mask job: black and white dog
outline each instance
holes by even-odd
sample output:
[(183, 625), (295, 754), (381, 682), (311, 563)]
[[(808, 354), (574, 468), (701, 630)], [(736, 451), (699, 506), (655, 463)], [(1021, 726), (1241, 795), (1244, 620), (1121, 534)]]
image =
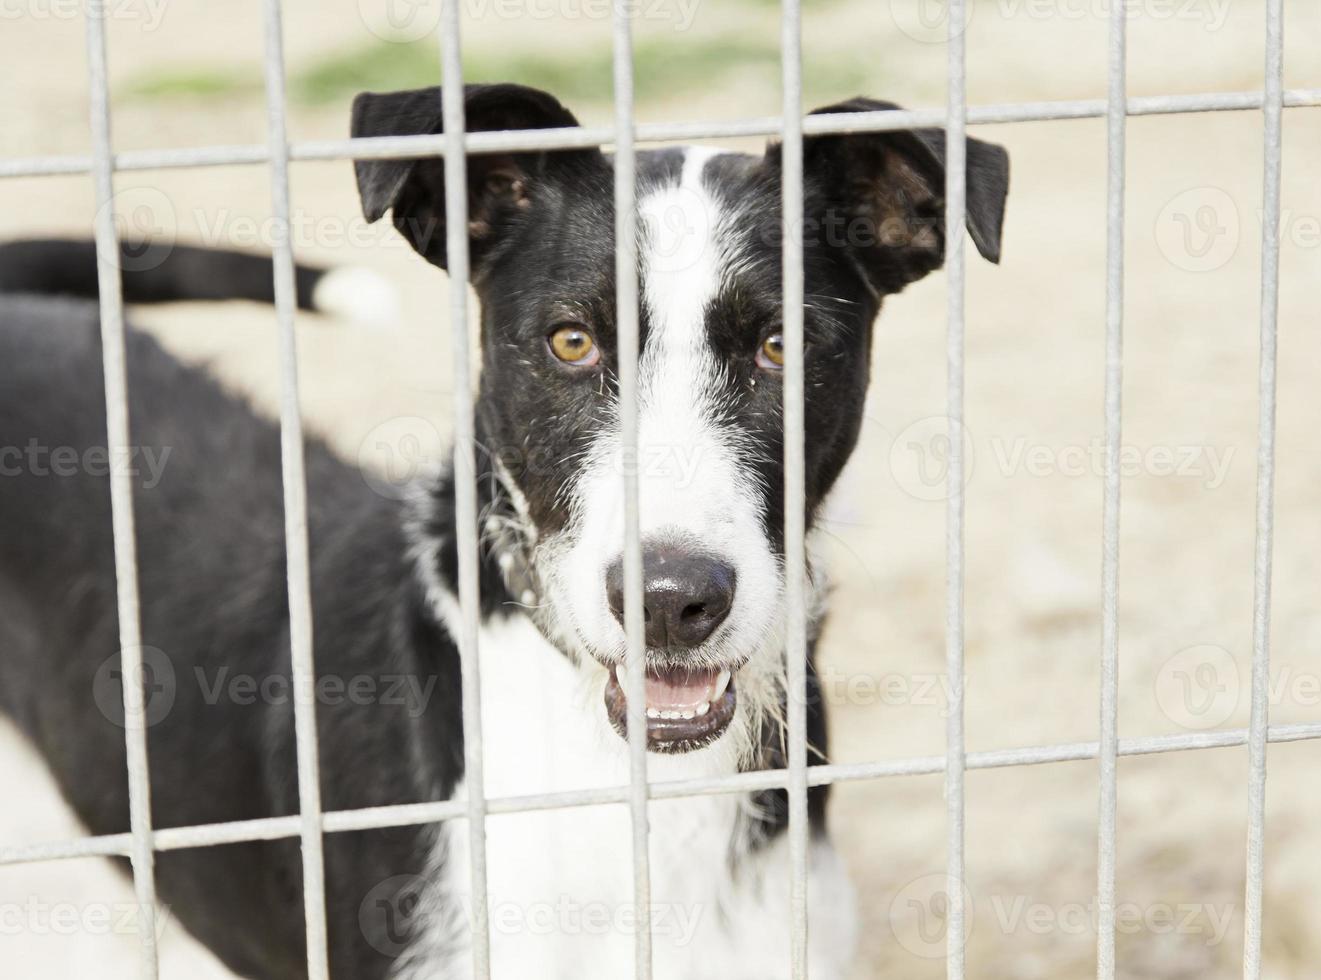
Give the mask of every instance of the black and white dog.
[[(473, 283), (482, 301), (482, 366), (477, 412), (483, 547), (481, 657), (486, 794), (498, 796), (625, 784), (629, 772), (620, 681), (622, 505), (614, 314), (612, 161), (594, 149), (470, 158), (468, 192)], [(780, 149), (758, 156), (679, 147), (639, 155), (641, 479), (651, 772), (656, 779), (701, 777), (784, 764)], [(144, 334), (129, 332), (131, 421), (141, 471), (136, 492), (154, 823), (161, 827), (289, 814), (298, 809), (292, 705), (286, 693), (290, 662), (278, 431), (201, 371), (181, 365)], [(124, 747), (116, 716), (117, 627), (107, 479), (91, 459), (106, 439), (96, 306), (82, 299), (8, 295), (0, 310), (0, 705), (47, 758), (68, 801), (95, 834), (128, 829)], [(327, 810), (448, 799), (465, 794), (455, 596), (454, 481), (447, 470), (421, 488), (403, 513), (318, 441), (307, 443), (322, 797)], [(806, 140), (806, 488), (809, 526), (855, 446), (868, 385), (872, 327), (884, 298), (939, 267), (943, 258), (943, 133), (920, 130)], [(782, 792), (653, 802), (651, 846), (657, 979), (767, 980), (788, 975), (788, 867)], [(492, 816), (488, 836), (493, 965), (497, 978), (616, 979), (630, 974), (633, 950), (629, 816), (619, 805)], [(326, 836), (332, 970), (339, 979), (468, 977), (467, 827), (456, 822)], [(161, 901), (238, 975), (273, 980), (305, 976), (298, 842), (286, 840), (161, 853), (156, 864)], [(425, 259), (446, 266), (441, 160), (357, 162), (364, 214), (392, 222)], [(153, 269), (124, 273), (128, 299), (269, 297), (269, 261), (179, 248)], [(843, 978), (853, 942), (850, 886), (825, 834), (825, 788), (811, 791), (811, 976)], [(0, 290), (92, 294), (90, 246), (18, 243), (0, 252)], [(577, 120), (550, 95), (513, 84), (469, 87), (466, 116), (473, 131), (574, 126)], [(997, 261), (1009, 166), (1001, 147), (968, 140), (968, 228), (982, 256)], [(440, 132), (439, 90), (360, 95), (351, 127), (357, 137)], [(808, 708), (814, 762), (824, 757), (827, 727), (819, 697)], [(301, 305), (313, 305), (322, 274), (300, 272)], [(822, 111), (848, 112), (895, 108), (860, 98)], [(812, 632), (824, 611), (817, 571)], [(244, 697), (226, 676), (252, 680)], [(55, 452), (78, 464), (57, 473)]]

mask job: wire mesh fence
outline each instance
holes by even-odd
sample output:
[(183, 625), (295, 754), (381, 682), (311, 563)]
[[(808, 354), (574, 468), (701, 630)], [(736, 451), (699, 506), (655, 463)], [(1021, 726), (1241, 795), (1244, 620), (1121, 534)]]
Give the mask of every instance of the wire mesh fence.
[[(265, 63), (268, 138), (266, 144), (114, 152), (107, 76), (104, 0), (86, 0), (92, 154), (0, 159), (0, 178), (87, 173), (96, 182), (96, 227), (109, 451), (130, 447), (124, 323), (113, 194), (115, 172), (241, 164), (269, 166), (275, 222), (275, 292), (281, 376), (280, 420), (294, 691), (311, 692), (315, 682), (306, 490), (294, 325), (294, 256), (290, 239), (289, 166), (292, 161), (444, 157), (447, 189), (448, 270), (458, 285), (468, 282), (465, 158), (473, 154), (611, 146), (615, 155), (616, 265), (622, 442), (626, 453), (638, 447), (637, 362), (639, 348), (635, 158), (636, 144), (769, 134), (783, 141), (783, 243), (787, 656), (790, 684), (787, 768), (700, 779), (649, 781), (643, 708), (642, 557), (636, 472), (624, 473), (626, 512), (624, 564), (631, 782), (603, 789), (487, 798), (483, 790), (479, 669), (478, 519), (476, 471), (466, 289), (451, 289), (459, 588), (466, 796), (459, 800), (322, 812), (314, 697), (294, 697), (300, 813), (295, 816), (162, 829), (152, 828), (142, 687), (123, 684), (130, 807), (129, 833), (0, 848), (0, 866), (92, 856), (128, 857), (142, 914), (141, 976), (158, 976), (153, 859), (159, 851), (293, 837), (301, 841), (308, 977), (329, 977), (323, 835), (464, 819), (469, 837), (473, 977), (490, 977), (484, 823), (488, 815), (607, 804), (627, 806), (632, 819), (634, 898), (640, 916), (650, 907), (648, 804), (652, 800), (783, 788), (789, 797), (791, 976), (807, 977), (808, 788), (825, 784), (915, 774), (944, 774), (946, 819), (946, 975), (965, 976), (964, 778), (966, 771), (1095, 759), (1099, 765), (1097, 976), (1115, 978), (1117, 760), (1121, 757), (1247, 745), (1250, 759), (1243, 974), (1261, 977), (1267, 744), (1321, 738), (1321, 724), (1270, 725), (1268, 701), (1282, 121), (1284, 107), (1321, 106), (1321, 90), (1283, 88), (1283, 1), (1269, 0), (1266, 9), (1266, 60), (1263, 90), (1133, 98), (1126, 95), (1126, 8), (1116, 3), (1110, 13), (1107, 99), (969, 106), (965, 95), (964, 0), (949, 0), (948, 102), (943, 109), (803, 116), (800, 1), (782, 0), (782, 113), (778, 118), (639, 124), (634, 119), (631, 13), (626, 0), (614, 2), (615, 124), (611, 127), (468, 133), (464, 126), (459, 3), (446, 4), (442, 21), (443, 135), (295, 142), (288, 140), (280, 0), (265, 0)], [(955, 427), (963, 425), (965, 152), (967, 125), (1091, 118), (1106, 119), (1108, 152), (1104, 481), (1100, 733), (1097, 741), (966, 752), (963, 722), (964, 463), (961, 440), (951, 440), (947, 482), (946, 664), (948, 703), (945, 755), (861, 764), (809, 766), (806, 728), (807, 560), (805, 551), (803, 297), (803, 138), (810, 135), (876, 132), (939, 124), (946, 132), (947, 417)], [(1118, 609), (1123, 365), (1125, 130), (1128, 116), (1259, 110), (1264, 123), (1258, 458), (1251, 721), (1246, 729), (1121, 739), (1118, 729)], [(111, 480), (120, 634), (125, 679), (143, 677), (131, 477), (117, 470)], [(644, 918), (636, 932), (636, 977), (651, 977), (651, 938)]]

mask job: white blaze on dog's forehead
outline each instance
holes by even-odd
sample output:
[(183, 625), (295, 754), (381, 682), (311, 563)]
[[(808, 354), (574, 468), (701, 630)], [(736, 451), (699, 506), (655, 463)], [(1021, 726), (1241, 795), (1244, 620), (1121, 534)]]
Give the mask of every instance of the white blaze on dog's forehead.
[(647, 340), (648, 348), (660, 346), (672, 351), (705, 348), (705, 309), (719, 290), (721, 253), (717, 239), (719, 202), (707, 191), (702, 176), (707, 164), (719, 151), (708, 148), (687, 148), (679, 181), (659, 188), (644, 196), (638, 204), (642, 235), (642, 295), (651, 317), (651, 333)]
[[(712, 193), (704, 177), (710, 161), (724, 151), (712, 148), (686, 147), (680, 174), (640, 198), (640, 292), (648, 326), (639, 366), (639, 459), (640, 526), (644, 537), (677, 535), (694, 540), (737, 568), (742, 597), (757, 577), (753, 570), (772, 564), (760, 523), (760, 503), (738, 433), (729, 423), (724, 405), (727, 370), (710, 341), (707, 313), (724, 284), (730, 252), (723, 230), (730, 225), (722, 200)], [(610, 514), (606, 536), (616, 555), (622, 540), (621, 483), (617, 466), (608, 486), (612, 506), (600, 507), (599, 515)], [(737, 598), (733, 621), (740, 609)]]
[(692, 497), (710, 500), (717, 487), (704, 487), (705, 478), (730, 480), (732, 462), (726, 437), (715, 425), (721, 368), (709, 341), (706, 315), (720, 288), (724, 255), (719, 238), (720, 225), (719, 202), (707, 189), (702, 178), (706, 165), (719, 151), (707, 148), (687, 148), (678, 182), (665, 185), (643, 197), (639, 205), (643, 234), (641, 245), (641, 293), (648, 315), (649, 329), (639, 368), (640, 414), (640, 485), (644, 497), (642, 521), (643, 530), (683, 524), (697, 516), (691, 509)]
[(704, 305), (713, 298), (718, 285), (717, 202), (706, 189), (702, 177), (706, 164), (719, 152), (708, 148), (688, 148), (685, 154), (679, 181), (656, 189), (642, 197), (638, 206), (642, 237), (643, 278), (644, 298), (658, 328), (686, 328), (690, 335), (702, 326)]

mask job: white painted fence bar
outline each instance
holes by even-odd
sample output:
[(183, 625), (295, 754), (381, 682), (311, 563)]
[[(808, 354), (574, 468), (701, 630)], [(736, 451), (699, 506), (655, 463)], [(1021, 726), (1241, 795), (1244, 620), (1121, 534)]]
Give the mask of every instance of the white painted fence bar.
[[(365, 138), (292, 142), (289, 147), (291, 161), (326, 161), (344, 159), (380, 159), (444, 155), (447, 140), (442, 135)], [(269, 160), (266, 146), (251, 144), (123, 151), (114, 155), (114, 170), (129, 171), (260, 164)], [(465, 151), (470, 154), (566, 149), (613, 145), (616, 130), (612, 127), (582, 127), (561, 129), (471, 133), (465, 139)], [(778, 116), (741, 120), (636, 124), (636, 142), (666, 142), (781, 135), (784, 123)], [(995, 104), (968, 107), (968, 124), (983, 125), (1106, 117), (1107, 99)], [(944, 109), (824, 115), (804, 118), (803, 130), (806, 135), (872, 132), (945, 124)], [(1262, 109), (1262, 91), (1138, 97), (1127, 99), (1127, 115), (1134, 116)], [(91, 155), (59, 155), (0, 159), (0, 178), (81, 174), (94, 169)], [(1321, 89), (1291, 89), (1283, 93), (1284, 108), (1321, 107)]]
[(464, 804), (468, 834), (471, 950), (474, 980), (488, 980), (490, 973), (490, 948), (483, 740), (479, 646), (480, 582), (475, 426), (468, 320), (469, 257), (467, 164), (463, 148), (466, 135), (465, 95), (463, 78), (459, 2), (442, 3), (441, 42), (442, 74), (442, 125), (445, 144), (445, 199), (447, 268), (449, 279), (451, 348), (453, 364), (453, 473), (455, 484), (455, 518), (461, 634), (455, 638), (460, 652), (466, 800)]
[[(130, 857), (137, 906), (142, 978), (155, 980), (159, 970), (156, 937), (156, 898), (148, 751), (148, 724), (146, 718), (138, 573), (132, 475), (128, 467), (111, 468), (110, 487), (125, 737), (130, 832), (125, 856)], [(120, 259), (115, 210), (109, 88), (107, 73), (104, 0), (86, 0), (86, 40), (90, 93), (90, 122), (97, 212), (94, 219), (107, 428), (107, 451), (111, 458), (127, 457), (131, 444)]]
[(1274, 523), (1276, 392), (1281, 202), (1283, 53), (1283, 0), (1268, 0), (1266, 12), (1263, 185), (1259, 376), (1259, 417), (1254, 582), (1252, 677), (1249, 749), (1248, 823), (1245, 896), (1243, 980), (1260, 980), (1262, 969), (1262, 913), (1264, 866), (1267, 750), (1269, 719), (1270, 622)]
[(631, 821), (634, 900), (635, 980), (651, 980), (652, 960), (645, 665), (646, 654), (643, 595), (643, 558), (640, 532), (638, 374), (640, 346), (635, 137), (632, 24), (628, 0), (615, 0), (613, 7), (613, 72), (615, 115), (614, 203), (615, 215), (616, 326), (618, 350), (619, 410), (624, 509), (623, 572), (624, 600), (626, 724), (630, 762), (629, 804)]
[[(153, 840), (156, 851), (298, 837), (300, 822), (297, 816), (226, 822), (155, 830)], [(407, 826), (465, 817), (468, 805), (463, 801), (444, 801), (325, 812), (322, 827), (328, 833)], [(106, 856), (127, 856), (131, 853), (132, 834), (114, 834), (0, 848), (0, 866)], [(700, 779), (654, 781), (649, 784), (651, 799), (671, 799), (787, 788), (790, 771), (782, 768)], [(808, 767), (808, 786), (896, 777), (942, 774), (946, 761), (944, 755), (862, 763), (820, 765)], [(1099, 755), (1099, 742), (1053, 744), (967, 753), (966, 768), (974, 770), (1095, 760)], [(594, 789), (487, 799), (490, 815), (576, 807), (625, 804), (629, 801), (630, 785)], [(1119, 757), (1247, 746), (1250, 729), (1242, 728), (1172, 735), (1146, 736), (1119, 740)], [(1267, 741), (1275, 743), (1321, 740), (1321, 722), (1270, 726)]]
[(947, 836), (946, 873), (946, 977), (950, 980), (963, 980), (965, 973), (966, 918), (965, 831), (966, 806), (964, 793), (966, 758), (964, 723), (964, 584), (965, 574), (964, 531), (965, 504), (964, 421), (966, 155), (966, 54), (964, 37), (966, 0), (949, 0), (947, 15), (947, 107), (945, 125), (945, 257), (947, 288), (947, 415), (949, 454), (947, 473), (946, 548), (946, 657), (947, 705), (945, 787)]
[(303, 429), (299, 393), (295, 323), (296, 300), (294, 262), (290, 232), (290, 204), (286, 121), (286, 99), (280, 0), (266, 0), (264, 5), (265, 73), (272, 208), (275, 225), (273, 257), (275, 309), (278, 325), (280, 388), (280, 435), (292, 673), (305, 926), (309, 980), (329, 980), (318, 736), (316, 717), (313, 629)]
[(783, 115), (781, 188), (782, 192), (782, 293), (784, 480), (784, 531), (786, 702), (788, 773), (788, 837), (790, 869), (790, 972), (793, 980), (806, 980), (808, 973), (808, 847), (809, 831), (807, 763), (807, 591), (805, 464), (804, 261), (803, 100), (800, 0), (782, 0), (781, 58)]
[(1118, 704), (1118, 594), (1120, 531), (1122, 424), (1122, 355), (1124, 284), (1124, 237), (1126, 154), (1126, 76), (1127, 6), (1113, 3), (1109, 23), (1107, 143), (1107, 238), (1104, 412), (1106, 440), (1102, 544), (1102, 639), (1101, 643), (1097, 903), (1097, 980), (1115, 980), (1116, 920)]

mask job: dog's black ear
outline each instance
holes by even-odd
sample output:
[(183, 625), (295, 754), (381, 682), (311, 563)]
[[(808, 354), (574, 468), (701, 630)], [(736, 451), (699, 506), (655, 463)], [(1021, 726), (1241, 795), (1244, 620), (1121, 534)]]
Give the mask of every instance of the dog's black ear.
[[(423, 257), (442, 268), (446, 266), (445, 186), (443, 158), (355, 160), (355, 170), (364, 216), (372, 223), (391, 211), (394, 225)], [(531, 206), (537, 184), (552, 167), (605, 163), (599, 149), (559, 153), (485, 154), (468, 156), (468, 226), (472, 264), (475, 273), (504, 230)], [(465, 123), (468, 131), (539, 129), (579, 126), (573, 114), (546, 92), (515, 84), (465, 86)], [(442, 133), (441, 88), (432, 88), (386, 93), (361, 93), (352, 105), (351, 135), (356, 138)]]
[[(809, 136), (804, 140), (804, 171), (815, 190), (808, 203), (819, 213), (807, 215), (833, 230), (833, 241), (853, 250), (859, 269), (879, 294), (895, 292), (939, 267), (944, 261), (945, 131), (933, 128), (857, 134)], [(980, 254), (992, 262), (998, 262), (1009, 173), (1008, 155), (1003, 147), (968, 137), (966, 159), (966, 224)], [(899, 110), (893, 103), (859, 98), (814, 110), (815, 114)]]

